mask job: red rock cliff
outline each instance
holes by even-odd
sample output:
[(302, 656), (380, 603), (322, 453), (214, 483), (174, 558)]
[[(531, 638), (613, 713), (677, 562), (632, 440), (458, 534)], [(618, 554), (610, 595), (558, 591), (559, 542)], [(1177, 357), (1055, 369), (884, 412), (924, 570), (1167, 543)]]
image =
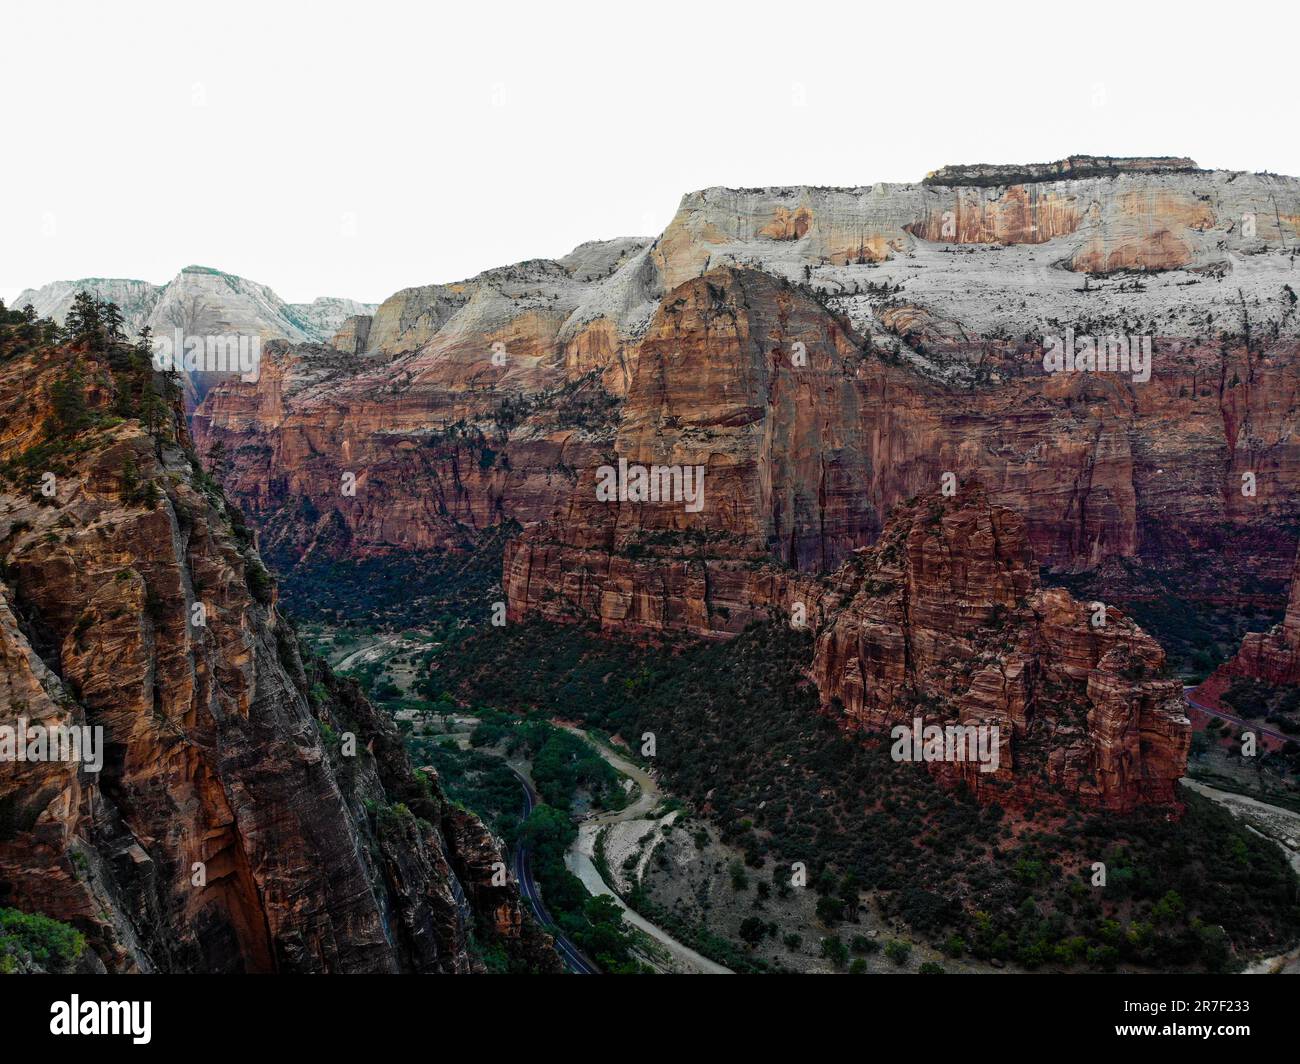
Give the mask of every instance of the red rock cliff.
[[(1184, 595), (1224, 595), (1247, 576), (1278, 582), (1294, 555), (1288, 515), (1296, 503), (1287, 486), (1300, 483), (1300, 457), (1289, 436), (1300, 384), (1296, 344), (1195, 346), (1171, 341), (1159, 372), (1143, 384), (1108, 374), (1044, 374), (1031, 345), (985, 345), (1008, 375), (997, 387), (961, 390), (927, 378), (881, 354), (846, 322), (803, 291), (761, 273), (720, 268), (681, 286), (667, 297), (646, 331), (613, 442), (575, 474), (552, 519), (530, 528), (507, 552), (505, 587), (514, 615), (595, 616), (608, 626), (732, 634), (781, 597), (770, 589), (770, 567), (825, 574), (852, 548), (874, 541), (884, 513), (901, 500), (938, 489), (946, 474), (987, 484), (991, 501), (1023, 513), (1029, 545), (1040, 562), (1074, 572), (1122, 558), (1161, 571)], [(701, 464), (706, 471), (704, 506), (693, 514), (680, 505), (597, 501), (597, 463)], [(1242, 472), (1254, 475), (1257, 494), (1242, 494)], [(1213, 556), (1214, 573), (1194, 559)]]
[[(1300, 453), (1291, 430), (1300, 395), (1300, 355), (1290, 254), (1300, 222), (1300, 183), (1293, 177), (1199, 170), (1188, 160), (1073, 157), (1051, 166), (953, 167), (926, 183), (839, 188), (709, 189), (689, 194), (660, 238), (585, 244), (568, 256), (493, 270), (462, 283), (403, 290), (382, 305), (365, 335), (335, 348), (275, 346), (258, 383), (221, 383), (193, 415), (200, 453), (222, 441), (232, 464), (226, 481), (283, 565), (314, 551), (345, 555), (455, 544), (469, 530), (511, 519), (527, 526), (549, 521), (547, 556), (521, 562), (530, 573), (556, 567), (555, 543), (590, 551), (603, 537), (707, 530), (806, 571), (828, 571), (845, 552), (879, 534), (881, 514), (902, 499), (935, 490), (943, 472), (985, 483), (994, 502), (1021, 510), (1036, 558), (1070, 572), (1132, 562), (1188, 596), (1221, 597), (1251, 586), (1282, 587), (1295, 555)], [(609, 456), (709, 454), (720, 509), (699, 519), (622, 511), (613, 523), (582, 509), (592, 473)], [(1065, 332), (1148, 336), (1155, 350), (1149, 380), (1120, 373), (1043, 373), (1044, 335)], [(648, 618), (658, 609), (615, 551), (611, 618), (630, 601)], [(594, 556), (562, 592), (555, 578), (527, 579), (537, 598), (593, 586)], [(699, 628), (700, 603), (657, 611)], [(732, 622), (716, 611), (702, 627), (729, 631)], [(791, 372), (797, 343), (808, 356), (801, 373)], [(1239, 491), (1244, 473), (1257, 478), (1254, 496)], [(355, 476), (355, 495), (340, 490), (345, 474)]]
[[(132, 413), (143, 378), (123, 349), (105, 355), (78, 348), (29, 352), (9, 344), (0, 360), (0, 530), (5, 572), (0, 587), (0, 726), (65, 724), (103, 729), (105, 762), (97, 773), (73, 761), (0, 762), (0, 903), (60, 919), (84, 931), (100, 964), (113, 971), (469, 972), (480, 966), (467, 947), (473, 927), (543, 969), (556, 963), (541, 936), (521, 917), (517, 892), (479, 883), (494, 843), (410, 770), (397, 730), (354, 689), (300, 656), (296, 638), (274, 606), (274, 590), (239, 514), (196, 469), (185, 431), (168, 412), (152, 411), (153, 434)], [(346, 733), (356, 735), (355, 757), (343, 746)]]

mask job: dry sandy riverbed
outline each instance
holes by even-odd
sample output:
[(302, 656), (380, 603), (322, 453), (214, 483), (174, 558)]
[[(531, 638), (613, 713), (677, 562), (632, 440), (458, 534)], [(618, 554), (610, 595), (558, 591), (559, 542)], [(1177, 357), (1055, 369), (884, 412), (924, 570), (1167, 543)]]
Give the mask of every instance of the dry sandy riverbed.
[[(650, 774), (599, 744), (593, 743), (580, 729), (562, 724), (569, 731), (591, 744), (612, 767), (634, 782), (639, 791), (637, 797), (624, 809), (590, 817), (579, 825), (578, 836), (566, 857), (566, 867), (583, 882), (590, 894), (611, 896), (623, 910), (625, 921), (653, 940), (652, 950), (657, 966), (674, 973), (701, 974), (732, 974), (730, 970), (693, 950), (630, 909), (600, 875), (594, 860), (597, 836), (607, 827), (606, 855), (611, 868), (617, 867), (614, 860), (622, 861), (627, 850), (625, 839), (634, 840), (655, 829), (662, 822), (648, 817), (660, 802), (661, 793), (656, 782)], [(618, 856), (611, 852), (611, 839), (617, 839)]]

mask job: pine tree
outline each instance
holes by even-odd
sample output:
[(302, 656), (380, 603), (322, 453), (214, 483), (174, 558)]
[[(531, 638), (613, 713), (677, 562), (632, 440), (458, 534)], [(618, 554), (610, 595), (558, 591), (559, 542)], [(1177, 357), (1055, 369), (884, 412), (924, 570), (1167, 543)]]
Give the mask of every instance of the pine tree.
[(62, 434), (73, 435), (85, 427), (89, 420), (81, 374), (75, 366), (49, 388), (52, 413), (46, 425), (47, 434), (51, 436)]
[(102, 330), (101, 304), (95, 297), (85, 290), (81, 290), (77, 294), (65, 320), (65, 331), (72, 341), (77, 343), (86, 342), (92, 349), (100, 345)]
[(164, 435), (164, 430), (170, 425), (169, 408), (162, 398), (150, 387), (147, 387), (141, 403), (141, 418), (147, 433), (157, 441), (161, 440)]
[(119, 307), (111, 301), (100, 304), (101, 312), (101, 319), (106, 339), (110, 343), (120, 342), (125, 339), (124, 328), (124, 318)]
[(223, 440), (217, 439), (209, 449), (207, 454), (208, 464), (207, 471), (210, 476), (220, 483), (228, 476), (232, 468), (232, 463)]

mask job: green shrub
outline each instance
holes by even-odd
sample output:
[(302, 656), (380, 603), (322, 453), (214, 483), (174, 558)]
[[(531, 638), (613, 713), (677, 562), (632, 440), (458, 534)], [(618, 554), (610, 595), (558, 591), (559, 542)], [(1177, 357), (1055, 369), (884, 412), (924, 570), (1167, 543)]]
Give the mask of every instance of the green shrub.
[(912, 950), (911, 944), (900, 940), (889, 940), (884, 949), (885, 956), (901, 967), (910, 957)]
[[(0, 908), (0, 958), (15, 958), (20, 953), (29, 954), (34, 962), (45, 970), (69, 968), (83, 953), (86, 945), (84, 936), (68, 925), (39, 914), (24, 913), (12, 908)], [(10, 969), (16, 968), (16, 960), (10, 960)]]

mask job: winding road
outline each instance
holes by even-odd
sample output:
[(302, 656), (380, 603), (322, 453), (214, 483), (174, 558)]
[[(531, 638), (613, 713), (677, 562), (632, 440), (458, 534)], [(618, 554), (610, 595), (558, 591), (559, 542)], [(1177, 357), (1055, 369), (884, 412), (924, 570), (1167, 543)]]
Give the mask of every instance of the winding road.
[[(546, 909), (532, 874), (527, 845), (520, 843), (513, 854), (513, 870), (521, 892), (539, 923), (553, 936), (556, 948), (568, 970), (574, 974), (600, 974), (600, 970), (593, 961), (586, 957), (556, 925)], [(538, 798), (529, 781), (513, 767), (509, 766), (520, 782), (523, 792), (523, 820), (527, 821)]]
[(1235, 724), (1248, 730), (1272, 737), (1284, 742), (1296, 739), (1296, 736), (1291, 736), (1253, 721), (1230, 715), (1223, 711), (1203, 704), (1192, 698), (1189, 692), (1196, 688), (1185, 686), (1183, 690), (1185, 699), (1190, 706), (1210, 715)]
[[(622, 911), (625, 921), (653, 938), (675, 958), (680, 970), (716, 974), (731, 974), (729, 970), (681, 943), (633, 910), (606, 884), (596, 868), (590, 852), (595, 834), (603, 825), (644, 816), (659, 802), (660, 793), (656, 783), (648, 773), (597, 744), (576, 727), (561, 725), (590, 745), (618, 771), (632, 778), (641, 789), (637, 800), (622, 810), (608, 812), (588, 819), (580, 827), (580, 834), (566, 857), (566, 863), (593, 896), (609, 896)], [(514, 874), (522, 893), (540, 924), (554, 937), (557, 950), (569, 971), (575, 974), (601, 974), (599, 967), (556, 927), (545, 906), (532, 875), (527, 847), (521, 844), (515, 850), (512, 860)], [(511, 764), (524, 792), (523, 814), (526, 821), (538, 799), (528, 779)]]

